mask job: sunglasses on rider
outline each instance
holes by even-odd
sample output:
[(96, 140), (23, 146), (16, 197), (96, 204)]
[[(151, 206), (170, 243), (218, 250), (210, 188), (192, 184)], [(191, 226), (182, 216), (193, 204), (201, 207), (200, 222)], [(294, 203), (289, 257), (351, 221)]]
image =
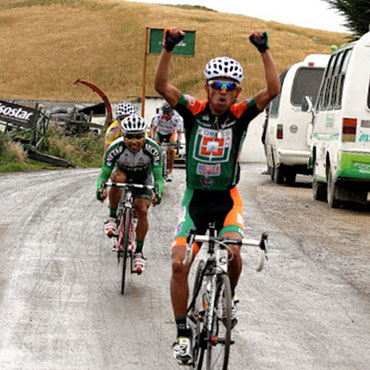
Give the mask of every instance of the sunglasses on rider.
[(126, 134), (125, 137), (125, 139), (130, 141), (134, 140), (138, 141), (142, 140), (145, 136), (144, 134)]
[(222, 81), (213, 80), (209, 81), (208, 82), (208, 86), (216, 90), (222, 90), (225, 86), (226, 90), (227, 91), (232, 91), (236, 89), (240, 85), (236, 82), (226, 81)]

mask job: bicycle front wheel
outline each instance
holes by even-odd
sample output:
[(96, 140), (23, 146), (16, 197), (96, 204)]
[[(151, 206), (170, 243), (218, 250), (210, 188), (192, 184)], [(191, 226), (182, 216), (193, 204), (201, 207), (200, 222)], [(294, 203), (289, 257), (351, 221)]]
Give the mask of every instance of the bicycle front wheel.
[(168, 172), (167, 161), (167, 153), (163, 151), (162, 154), (162, 170), (163, 178), (166, 179), (167, 179)]
[(130, 236), (131, 210), (127, 208), (124, 213), (123, 218), (124, 216), (124, 227), (122, 241), (120, 246), (120, 250), (122, 258), (122, 269), (121, 290), (121, 294), (123, 295), (124, 294), (125, 282), (127, 266), (128, 250)]
[(209, 370), (214, 369), (223, 370), (227, 370), (228, 366), (230, 350), (231, 338), (231, 288), (229, 278), (225, 273), (219, 276), (217, 281), (213, 315), (212, 322), (212, 328), (207, 346), (207, 354), (206, 369)]
[(204, 348), (202, 340), (203, 323), (203, 319), (205, 311), (205, 307), (203, 307), (203, 302), (201, 288), (204, 276), (203, 269), (204, 271), (204, 261), (201, 260), (198, 265), (195, 275), (193, 288), (192, 295), (191, 303), (188, 309), (188, 322), (192, 332), (193, 350), (193, 358), (194, 364), (193, 368), (200, 370), (202, 367), (204, 355)]

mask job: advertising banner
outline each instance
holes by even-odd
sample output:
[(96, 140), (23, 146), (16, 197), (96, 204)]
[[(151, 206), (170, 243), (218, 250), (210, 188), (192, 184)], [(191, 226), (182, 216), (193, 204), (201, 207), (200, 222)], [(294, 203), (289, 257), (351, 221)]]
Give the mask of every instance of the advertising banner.
[(0, 121), (3, 121), (24, 127), (31, 128), (35, 125), (39, 116), (39, 112), (35, 109), (0, 100)]

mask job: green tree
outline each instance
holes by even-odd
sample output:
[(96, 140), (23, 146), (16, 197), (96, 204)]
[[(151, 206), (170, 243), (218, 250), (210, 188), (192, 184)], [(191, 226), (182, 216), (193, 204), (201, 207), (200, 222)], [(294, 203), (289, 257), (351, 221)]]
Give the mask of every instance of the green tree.
[(353, 39), (356, 39), (360, 37), (364, 34), (369, 31), (370, 19), (370, 5), (369, 0), (323, 0), (328, 3), (330, 7), (337, 10), (346, 19), (346, 23), (342, 24), (353, 34)]

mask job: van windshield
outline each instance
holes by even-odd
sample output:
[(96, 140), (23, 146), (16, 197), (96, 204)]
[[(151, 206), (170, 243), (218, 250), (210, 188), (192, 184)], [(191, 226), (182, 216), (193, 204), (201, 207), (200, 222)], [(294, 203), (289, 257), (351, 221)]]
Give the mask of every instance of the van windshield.
[(302, 98), (305, 96), (310, 96), (315, 103), (322, 77), (324, 72), (324, 68), (315, 68), (303, 67), (298, 69), (294, 79), (293, 84), (291, 95), (291, 104), (293, 105), (300, 106), (302, 102)]

